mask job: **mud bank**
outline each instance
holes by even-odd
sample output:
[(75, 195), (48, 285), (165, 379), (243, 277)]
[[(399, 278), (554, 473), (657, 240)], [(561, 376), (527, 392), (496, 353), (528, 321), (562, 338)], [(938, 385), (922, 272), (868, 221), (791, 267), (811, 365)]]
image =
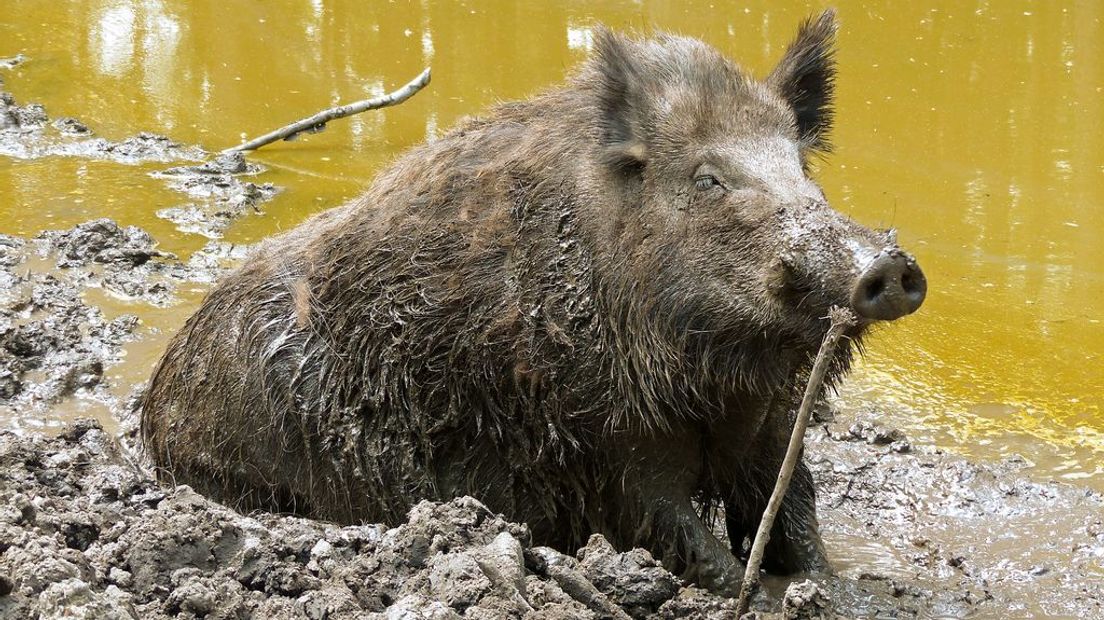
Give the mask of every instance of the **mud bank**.
[[(243, 515), (199, 496), (186, 486), (162, 487), (150, 478), (119, 443), (91, 420), (75, 423), (57, 437), (0, 435), (0, 616), (15, 618), (89, 617), (102, 618), (208, 617), (213, 618), (731, 618), (735, 602), (682, 584), (643, 550), (616, 551), (599, 535), (572, 556), (532, 544), (526, 525), (509, 522), (472, 498), (416, 505), (405, 524), (344, 527), (290, 516), (261, 513)], [(934, 452), (902, 451), (903, 444), (868, 443), (861, 424), (834, 422), (808, 445), (820, 487), (823, 524), (830, 547), (857, 536), (896, 548), (902, 567), (872, 557), (862, 565), (836, 567), (840, 574), (796, 581), (770, 580), (768, 592), (756, 599), (757, 615), (764, 618), (893, 617), (1101, 617), (1104, 592), (1092, 570), (1104, 555), (1104, 503), (1099, 496), (1074, 487), (1033, 482), (1016, 473), (1017, 462), (986, 467)], [(1019, 556), (1001, 551), (1001, 535), (1044, 520), (1057, 517), (1048, 542), (1021, 539)], [(1026, 567), (1041, 545), (1066, 558), (1062, 565)], [(1082, 528), (1056, 529), (1077, 515), (1087, 520)], [(976, 528), (989, 534), (961, 537)]]
[(469, 497), (442, 504), (421, 503), (411, 511), (408, 522), (392, 529), (376, 525), (341, 527), (285, 516), (262, 514), (244, 516), (200, 497), (187, 487), (161, 488), (121, 455), (116, 443), (94, 422), (81, 422), (54, 438), (20, 438), (8, 432), (0, 435), (0, 593), (0, 616), (18, 618), (70, 616), (126, 618), (190, 617), (341, 618), (473, 617), (592, 618), (676, 618), (691, 610), (720, 618), (732, 603), (683, 587), (642, 550), (617, 553), (597, 535), (575, 558), (531, 544), (526, 526), (506, 521)]

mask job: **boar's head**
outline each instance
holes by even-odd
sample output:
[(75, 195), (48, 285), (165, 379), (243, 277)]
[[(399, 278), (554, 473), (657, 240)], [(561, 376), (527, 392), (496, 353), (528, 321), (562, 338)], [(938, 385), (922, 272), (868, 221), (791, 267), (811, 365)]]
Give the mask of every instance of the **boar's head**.
[[(644, 42), (603, 30), (598, 33), (589, 78), (597, 95), (603, 166), (600, 183), (614, 189), (616, 215), (606, 225), (607, 241), (641, 300), (641, 312), (656, 324), (679, 334), (697, 347), (738, 349), (752, 343), (805, 356), (816, 349), (827, 328), (826, 312), (832, 305), (851, 306), (861, 319), (853, 338), (872, 322), (896, 319), (917, 310), (925, 297), (926, 281), (914, 258), (897, 247), (894, 231), (873, 231), (832, 210), (820, 186), (809, 175), (811, 159), (829, 150), (827, 136), (832, 124), (835, 21), (831, 11), (803, 24), (781, 61), (765, 80), (757, 81), (703, 42), (669, 35)], [(745, 354), (743, 363), (761, 364)]]

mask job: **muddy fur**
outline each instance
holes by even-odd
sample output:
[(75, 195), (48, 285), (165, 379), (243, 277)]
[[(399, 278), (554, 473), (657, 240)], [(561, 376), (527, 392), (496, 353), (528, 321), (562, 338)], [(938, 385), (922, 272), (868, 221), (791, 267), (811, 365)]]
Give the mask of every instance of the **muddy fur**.
[[(215, 289), (171, 343), (141, 404), (144, 445), (164, 475), (240, 507), (287, 511), (343, 522), (400, 522), (418, 500), (470, 495), (532, 528), (535, 540), (571, 553), (598, 531), (620, 548), (644, 546), (681, 575), (723, 592), (737, 585), (743, 565), (713, 534), (695, 506), (724, 506), (728, 531), (736, 549), (756, 527), (785, 448), (793, 408), (834, 304), (846, 304), (857, 274), (855, 246), (877, 251), (891, 242), (833, 212), (805, 171), (807, 158), (827, 148), (832, 82), (833, 16), (826, 14), (804, 25), (787, 55), (767, 81), (758, 82), (698, 40), (666, 36), (641, 41), (599, 30), (594, 55), (565, 85), (524, 102), (505, 104), (400, 158), (354, 203), (322, 214), (266, 244)], [(799, 468), (768, 551), (767, 568), (780, 573), (827, 567), (817, 531), (811, 475)], [(845, 371), (851, 351), (844, 350), (833, 375)]]

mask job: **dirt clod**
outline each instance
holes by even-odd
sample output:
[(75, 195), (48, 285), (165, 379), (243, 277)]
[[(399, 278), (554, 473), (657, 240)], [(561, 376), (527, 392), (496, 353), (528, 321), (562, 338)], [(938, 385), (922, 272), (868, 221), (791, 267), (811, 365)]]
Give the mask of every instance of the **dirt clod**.
[(621, 607), (634, 618), (642, 618), (655, 611), (664, 603), (678, 593), (681, 584), (668, 572), (644, 549), (636, 549), (620, 554), (600, 535), (594, 535), (578, 555), (583, 575), (600, 591)]
[(812, 581), (807, 580), (792, 584), (787, 588), (783, 598), (783, 617), (787, 620), (817, 620), (830, 617), (831, 606), (829, 597), (819, 585)]
[(271, 199), (279, 190), (270, 183), (257, 183), (243, 180), (239, 177), (256, 175), (265, 170), (261, 165), (247, 162), (241, 152), (221, 154), (200, 165), (176, 167), (159, 172), (153, 175), (165, 179), (170, 188), (183, 193), (195, 202), (158, 211), (158, 216), (173, 222), (183, 232), (200, 234), (212, 238), (218, 238), (231, 223), (246, 213), (258, 211), (260, 204)]
[(53, 231), (42, 234), (59, 256), (56, 266), (63, 268), (85, 266), (91, 263), (122, 263), (134, 266), (141, 265), (155, 257), (173, 257), (154, 248), (156, 244), (146, 231), (134, 226), (121, 227), (110, 219), (102, 218), (81, 224), (68, 231)]
[(852, 438), (874, 445), (890, 445), (904, 440), (904, 435), (900, 430), (888, 428), (878, 424), (865, 420), (861, 420), (850, 426), (848, 432)]

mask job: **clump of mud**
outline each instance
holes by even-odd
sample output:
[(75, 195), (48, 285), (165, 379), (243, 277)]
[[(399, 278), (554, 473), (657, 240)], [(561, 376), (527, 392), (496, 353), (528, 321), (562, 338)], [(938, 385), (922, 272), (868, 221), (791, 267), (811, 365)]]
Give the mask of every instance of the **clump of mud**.
[(139, 301), (158, 306), (168, 305), (174, 300), (173, 291), (177, 283), (201, 278), (189, 265), (178, 260), (174, 254), (158, 250), (157, 244), (147, 232), (135, 226), (122, 227), (112, 220), (103, 218), (80, 224), (68, 230), (43, 231), (33, 240), (39, 259), (54, 261), (54, 269), (48, 274), (63, 278), (73, 285), (73, 289), (98, 288), (121, 300)]
[(158, 211), (157, 215), (172, 222), (183, 232), (199, 234), (217, 239), (229, 225), (246, 213), (259, 211), (258, 205), (272, 198), (279, 191), (270, 183), (259, 184), (251, 181), (243, 181), (240, 177), (256, 175), (263, 171), (263, 167), (246, 161), (241, 152), (222, 153), (201, 165), (177, 167), (155, 173), (159, 177), (166, 179), (170, 187), (191, 197), (197, 202)]
[(469, 497), (445, 503), (422, 502), (412, 509), (407, 522), (391, 529), (377, 525), (341, 527), (292, 517), (267, 514), (242, 515), (201, 497), (185, 486), (164, 489), (124, 458), (117, 444), (93, 421), (80, 421), (55, 438), (0, 432), (0, 616), (18, 618), (69, 616), (107, 618), (209, 617), (322, 618), (724, 618), (733, 615), (733, 602), (682, 585), (642, 549), (619, 553), (598, 535), (574, 557), (531, 544), (528, 527), (507, 521)]

